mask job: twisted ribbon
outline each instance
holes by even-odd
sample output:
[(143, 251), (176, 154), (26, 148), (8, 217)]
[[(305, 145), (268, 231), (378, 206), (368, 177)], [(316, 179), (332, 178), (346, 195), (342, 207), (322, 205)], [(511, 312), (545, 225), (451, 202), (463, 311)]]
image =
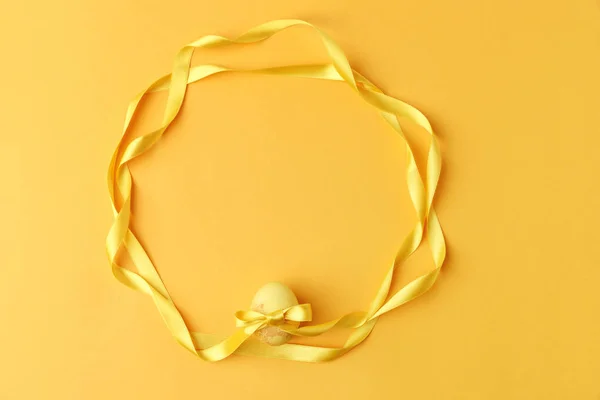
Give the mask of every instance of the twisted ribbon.
[[(416, 108), (384, 93), (376, 86), (352, 68), (340, 47), (325, 33), (309, 23), (299, 20), (275, 20), (255, 27), (235, 39), (212, 35), (204, 36), (182, 48), (176, 56), (172, 73), (157, 80), (132, 100), (127, 111), (122, 137), (113, 154), (108, 171), (108, 187), (115, 219), (106, 241), (107, 252), (113, 275), (122, 283), (133, 289), (151, 296), (166, 325), (177, 341), (195, 356), (208, 361), (220, 360), (234, 353), (238, 354), (310, 362), (328, 361), (340, 357), (361, 343), (371, 332), (379, 316), (425, 293), (436, 281), (445, 258), (446, 248), (441, 226), (432, 204), (441, 170), (441, 156), (436, 137), (427, 118)], [(191, 332), (176, 307), (150, 258), (130, 228), (131, 216), (131, 197), (134, 183), (127, 163), (150, 150), (159, 140), (180, 111), (188, 85), (215, 74), (235, 71), (346, 82), (352, 90), (377, 109), (383, 117), (405, 141), (408, 163), (406, 172), (408, 191), (417, 215), (417, 223), (402, 243), (396, 256), (367, 311), (354, 312), (324, 323), (299, 327), (284, 321), (301, 322), (310, 321), (308, 305), (296, 306), (268, 315), (258, 315), (253, 312), (236, 313), (238, 328), (231, 336), (224, 338), (197, 332)], [(222, 47), (234, 44), (260, 42), (285, 29), (297, 25), (309, 26), (317, 32), (331, 59), (331, 64), (315, 65), (299, 65), (249, 70), (241, 70), (214, 65), (190, 66), (195, 48)], [(334, 348), (289, 344), (273, 347), (247, 338), (267, 324), (280, 324), (281, 329), (298, 336), (317, 336), (337, 327), (353, 329), (343, 346)], [(168, 90), (168, 97), (161, 128), (127, 142), (125, 137), (142, 98), (151, 93)], [(396, 270), (420, 245), (424, 238), (428, 240), (435, 267), (429, 272), (416, 278), (390, 296), (390, 287)], [(421, 177), (410, 145), (405, 138), (400, 125), (400, 118), (409, 120), (421, 127), (430, 137), (425, 179)], [(137, 269), (137, 273), (118, 265), (118, 258), (121, 252), (127, 252)]]

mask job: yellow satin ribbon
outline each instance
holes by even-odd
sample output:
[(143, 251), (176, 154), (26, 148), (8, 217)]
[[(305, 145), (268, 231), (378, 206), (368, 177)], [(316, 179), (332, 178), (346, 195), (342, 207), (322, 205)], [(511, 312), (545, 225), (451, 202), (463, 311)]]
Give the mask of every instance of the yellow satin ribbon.
[[(166, 325), (176, 340), (195, 356), (208, 361), (222, 360), (232, 354), (248, 355), (308, 362), (328, 361), (339, 357), (360, 344), (371, 332), (379, 316), (417, 297), (427, 291), (436, 281), (445, 258), (446, 248), (441, 226), (432, 204), (441, 169), (441, 155), (436, 137), (427, 118), (417, 109), (384, 93), (366, 78), (353, 70), (341, 49), (328, 35), (313, 25), (301, 20), (275, 20), (255, 27), (235, 39), (212, 35), (204, 36), (182, 48), (176, 56), (172, 73), (161, 77), (133, 99), (128, 107), (122, 137), (113, 154), (108, 171), (108, 186), (115, 219), (107, 238), (106, 247), (113, 274), (119, 281), (133, 289), (148, 294), (153, 300)], [(393, 264), (388, 270), (376, 294), (367, 311), (354, 312), (325, 323), (296, 327), (297, 323), (311, 321), (311, 311), (308, 305), (300, 305), (265, 315), (251, 311), (236, 312), (237, 329), (231, 336), (223, 337), (190, 331), (169, 294), (150, 258), (130, 228), (131, 216), (131, 197), (133, 184), (128, 162), (142, 155), (156, 144), (179, 112), (185, 97), (187, 86), (214, 74), (235, 71), (274, 75), (310, 78), (345, 82), (360, 96), (379, 111), (382, 116), (405, 141), (408, 158), (406, 174), (409, 194), (417, 215), (417, 223), (402, 243)], [(320, 65), (298, 65), (248, 70), (242, 70), (213, 65), (190, 66), (195, 48), (212, 47), (223, 47), (234, 44), (260, 42), (285, 29), (297, 25), (309, 26), (317, 32), (331, 59), (331, 63)], [(267, 325), (273, 324), (292, 334), (302, 336), (318, 336), (332, 329), (341, 327), (353, 329), (342, 347), (333, 348), (294, 344), (269, 346), (251, 338), (252, 334)], [(141, 100), (149, 93), (167, 90), (168, 96), (162, 127), (126, 143), (125, 137)], [(390, 296), (390, 289), (395, 270), (418, 248), (424, 238), (428, 240), (435, 267), (429, 272), (416, 278)], [(430, 137), (425, 179), (422, 179), (410, 145), (404, 136), (399, 121), (402, 117), (419, 125)], [(121, 252), (127, 252), (137, 269), (137, 273), (120, 266), (117, 261)]]
[(299, 304), (283, 309), (274, 311), (269, 313), (264, 313), (252, 310), (248, 311), (239, 311), (235, 314), (236, 320), (236, 326), (244, 328), (250, 327), (256, 324), (260, 325), (259, 329), (268, 325), (273, 326), (282, 326), (286, 324), (292, 324), (296, 322), (307, 322), (312, 320), (312, 309), (310, 304)]

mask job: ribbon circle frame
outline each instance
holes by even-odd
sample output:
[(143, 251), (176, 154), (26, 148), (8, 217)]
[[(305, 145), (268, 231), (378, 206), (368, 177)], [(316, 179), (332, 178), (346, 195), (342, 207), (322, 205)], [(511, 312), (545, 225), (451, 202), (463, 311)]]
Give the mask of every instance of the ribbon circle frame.
[[(437, 139), (428, 120), (420, 111), (408, 104), (388, 95), (352, 68), (340, 47), (324, 32), (310, 23), (300, 20), (275, 20), (255, 27), (234, 39), (213, 35), (204, 36), (183, 47), (176, 56), (172, 73), (159, 78), (131, 101), (127, 110), (122, 136), (113, 154), (108, 171), (108, 187), (114, 215), (114, 220), (106, 240), (106, 248), (113, 275), (124, 285), (150, 296), (171, 333), (180, 344), (195, 356), (207, 361), (218, 361), (235, 354), (309, 362), (329, 361), (341, 356), (360, 344), (370, 333), (380, 316), (419, 296), (431, 288), (438, 276), (446, 255), (446, 245), (438, 217), (432, 205), (441, 170), (441, 155)], [(233, 334), (225, 338), (189, 330), (148, 255), (130, 228), (133, 182), (128, 163), (151, 149), (160, 139), (180, 111), (188, 85), (215, 74), (235, 71), (272, 75), (299, 77), (346, 82), (358, 95), (376, 108), (383, 117), (404, 140), (408, 154), (406, 174), (408, 190), (417, 215), (417, 222), (400, 246), (394, 262), (387, 272), (367, 311), (354, 312), (321, 324), (283, 328), (290, 334), (302, 336), (317, 336), (335, 328), (351, 328), (351, 333), (342, 347), (333, 348), (294, 344), (270, 346), (255, 340), (246, 340), (256, 331), (264, 326), (264, 318), (255, 318), (240, 325)], [(195, 49), (253, 43), (265, 40), (283, 30), (298, 25), (308, 26), (317, 32), (331, 59), (331, 63), (315, 65), (296, 65), (246, 70), (207, 64), (191, 67), (191, 60)], [(127, 142), (126, 135), (142, 98), (152, 92), (169, 91), (161, 127)], [(431, 271), (416, 278), (391, 295), (390, 289), (395, 270), (419, 247), (424, 238), (427, 238), (435, 266)], [(412, 149), (400, 126), (400, 118), (406, 118), (423, 128), (430, 136), (425, 178), (421, 177)], [(119, 266), (117, 259), (121, 252), (127, 252), (138, 272)]]

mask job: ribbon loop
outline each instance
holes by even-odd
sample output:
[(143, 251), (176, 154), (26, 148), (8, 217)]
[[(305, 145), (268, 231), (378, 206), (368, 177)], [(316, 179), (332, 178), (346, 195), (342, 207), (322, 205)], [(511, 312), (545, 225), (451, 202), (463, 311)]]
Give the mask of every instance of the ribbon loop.
[(312, 321), (312, 309), (310, 304), (300, 304), (288, 308), (284, 310), (285, 320), (293, 322), (307, 322)]

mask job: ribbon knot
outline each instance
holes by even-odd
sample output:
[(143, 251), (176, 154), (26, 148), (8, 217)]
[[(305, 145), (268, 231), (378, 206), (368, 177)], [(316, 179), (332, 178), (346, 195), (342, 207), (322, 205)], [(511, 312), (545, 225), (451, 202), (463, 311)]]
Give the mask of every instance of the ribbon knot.
[(284, 324), (285, 320), (285, 314), (283, 310), (277, 310), (273, 312), (265, 315), (266, 319), (266, 324), (276, 326)]
[(291, 323), (293, 324), (303, 322), (307, 322), (312, 320), (312, 310), (310, 304), (301, 304), (267, 313), (262, 313), (258, 311), (239, 311), (235, 313), (237, 327), (252, 327), (256, 329), (259, 329), (266, 326), (279, 326)]

